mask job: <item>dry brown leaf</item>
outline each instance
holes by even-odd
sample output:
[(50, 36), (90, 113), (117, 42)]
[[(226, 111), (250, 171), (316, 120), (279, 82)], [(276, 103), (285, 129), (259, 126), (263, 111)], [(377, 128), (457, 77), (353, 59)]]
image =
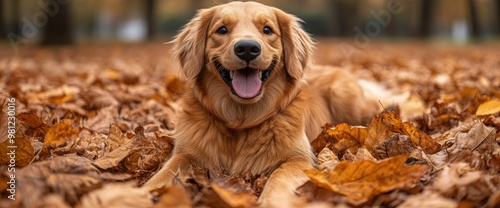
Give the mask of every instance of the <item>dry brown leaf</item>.
[(461, 200), (467, 200), (479, 202), (480, 201), (488, 198), (500, 185), (498, 179), (500, 179), (498, 176), (494, 177), (485, 177), (485, 174), (479, 171), (475, 171), (466, 163), (451, 163), (445, 167), (436, 177), (434, 183), (431, 185), (432, 189), (446, 196), (452, 197)]
[(317, 139), (311, 143), (317, 154), (327, 145), (332, 151), (341, 156), (345, 154), (348, 151), (353, 152), (357, 152), (358, 148), (360, 148), (366, 137), (366, 128), (364, 127), (351, 126), (347, 124), (343, 123), (332, 127), (329, 125), (324, 125), (324, 131), (319, 135)]
[(15, 117), (18, 119), (20, 123), (21, 123), (27, 126), (27, 128), (24, 133), (28, 136), (37, 137), (44, 137), (48, 130), (49, 130), (49, 126), (43, 123), (41, 119), (34, 113), (21, 113)]
[(330, 146), (333, 151), (337, 153), (342, 154), (346, 151), (356, 152), (361, 146), (364, 142), (366, 137), (367, 131), (366, 127), (354, 127), (347, 124), (340, 124), (331, 129), (327, 130), (328, 135), (334, 138)]
[(12, 140), (7, 140), (0, 144), (0, 152), (2, 155), (0, 158), (0, 165), (5, 165), (11, 167), (24, 167), (30, 164), (30, 163), (34, 157), (34, 149), (31, 144), (28, 138), (20, 134), (16, 134), (16, 138), (14, 139), (14, 143), (9, 142)]
[(167, 187), (164, 194), (162, 195), (161, 196), (159, 201), (155, 206), (155, 207), (160, 208), (166, 207), (187, 208), (191, 208), (192, 206), (192, 201), (190, 196), (186, 189), (179, 185), (172, 185), (174, 186)]
[(404, 123), (404, 129), (406, 134), (410, 136), (411, 140), (411, 141), (414, 145), (419, 146), (428, 154), (432, 154), (437, 152), (441, 149), (441, 145), (432, 139), (432, 138), (422, 131), (421, 131), (414, 126), (409, 123), (405, 122), (407, 123)]
[(329, 135), (326, 133), (328, 129), (332, 128), (333, 126), (332, 124), (328, 124), (328, 123), (323, 126), (322, 127), (323, 130), (322, 131), (318, 136), (318, 137), (311, 142), (312, 150), (313, 148), (313, 153), (317, 156), (321, 150), (322, 151), (329, 143)]
[(370, 152), (374, 153), (374, 150), (378, 145), (387, 140), (395, 133), (403, 134), (404, 130), (404, 126), (400, 118), (396, 112), (391, 111), (389, 112), (384, 112), (378, 115), (374, 116), (368, 128), (367, 133), (366, 139), (363, 144)]
[(255, 203), (257, 198), (255, 195), (245, 192), (234, 193), (226, 190), (219, 186), (215, 184), (211, 184), (212, 189), (216, 192), (218, 197), (220, 197), (221, 200), (227, 204), (227, 207), (236, 208), (244, 208), (253, 207)]
[(43, 144), (42, 151), (49, 151), (54, 148), (62, 146), (68, 143), (72, 138), (74, 136), (79, 132), (79, 128), (73, 127), (73, 122), (70, 120), (64, 120), (61, 122), (57, 123), (50, 127), (45, 136)]
[(427, 171), (429, 166), (420, 164), (408, 166), (404, 163), (409, 157), (405, 155), (400, 155), (377, 163), (370, 161), (361, 161), (352, 163), (343, 161), (330, 173), (314, 169), (306, 170), (306, 173), (313, 182), (318, 186), (343, 195), (347, 196), (352, 204), (361, 204), (366, 202), (376, 196), (385, 192), (391, 191), (395, 189), (407, 189), (412, 188)]
[(330, 171), (334, 169), (336, 165), (340, 162), (336, 154), (335, 154), (327, 147), (326, 147), (318, 154), (317, 159), (318, 157), (318, 169), (321, 170), (325, 170)]
[(399, 155), (408, 154), (412, 152), (416, 149), (417, 149), (412, 143), (410, 137), (406, 135), (402, 135), (398, 133), (395, 133), (387, 140), (381, 143), (374, 148), (373, 152), (373, 156), (378, 159), (383, 159)]
[[(135, 129), (135, 134), (128, 133), (128, 136), (133, 138), (102, 157), (97, 159), (93, 164), (97, 167), (104, 169), (114, 168), (125, 169), (128, 173), (149, 172), (160, 165), (163, 161), (170, 153), (173, 147), (173, 143), (169, 137), (159, 137), (155, 138), (144, 135), (144, 128), (140, 126)], [(116, 128), (112, 132), (116, 132), (115, 136), (122, 137)]]
[(366, 160), (368, 161), (372, 161), (376, 162), (377, 160), (372, 155), (366, 148), (359, 148), (357, 152), (353, 161), (355, 162), (358, 161), (362, 161)]
[(499, 112), (500, 112), (500, 100), (489, 100), (491, 101), (487, 101), (479, 105), (479, 106), (475, 114), (477, 116), (483, 116), (495, 114)]
[[(403, 123), (401, 119), (397, 113), (393, 111), (388, 112), (384, 112), (374, 117), (368, 129), (367, 136), (364, 145), (367, 149), (375, 155), (382, 156), (380, 149), (380, 145), (385, 146), (390, 145), (387, 147), (391, 148), (395, 145), (401, 148), (405, 146), (407, 147), (406, 149), (394, 150), (387, 150), (393, 152), (387, 156), (391, 156), (400, 152), (403, 154), (411, 152), (415, 146), (420, 146), (427, 153), (431, 154), (440, 150), (441, 148), (440, 144), (435, 141), (431, 137), (408, 122)], [(409, 136), (411, 140), (410, 141), (412, 145), (401, 143), (408, 141), (404, 139), (396, 139), (400, 136), (394, 137), (399, 134)], [(392, 140), (392, 142), (387, 143), (388, 140)]]
[(142, 208), (153, 207), (153, 203), (151, 194), (146, 190), (135, 187), (135, 183), (117, 183), (113, 184), (107, 184), (100, 189), (91, 192), (83, 196), (81, 200), (81, 204), (77, 207), (82, 208), (135, 208), (140, 207)]
[(50, 103), (54, 103), (59, 104), (73, 99), (74, 95), (79, 94), (81, 90), (77, 87), (64, 84), (63, 85), (55, 87), (43, 92), (37, 92), (27, 93), (26, 98), (32, 102), (49, 101)]
[(135, 152), (139, 151), (140, 149), (133, 140), (129, 140), (129, 141), (102, 157), (93, 162), (92, 164), (100, 168), (105, 170), (110, 168), (117, 167), (121, 161)]
[(459, 205), (458, 204), (455, 200), (441, 196), (439, 193), (427, 190), (419, 194), (409, 196), (403, 203), (397, 207), (404, 208), (439, 208), (456, 207)]
[(444, 134), (447, 142), (451, 142), (453, 145), (447, 149), (453, 154), (461, 154), (465, 150), (471, 151), (475, 150), (481, 153), (490, 152), (490, 154), (500, 154), (500, 147), (498, 143), (495, 138), (496, 134), (495, 128), (485, 126), (481, 121), (477, 119), (469, 123), (464, 124), (461, 126), (456, 128), (449, 131)]
[(73, 205), (78, 202), (81, 195), (100, 186), (101, 182), (98, 170), (91, 165), (91, 161), (85, 158), (79, 157), (75, 155), (56, 156), (51, 160), (47, 160), (31, 164), (20, 170), (16, 171), (16, 179), (19, 179), (16, 185), (20, 198), (15, 198), (22, 201), (24, 206), (29, 207), (34, 207), (44, 195), (53, 193), (63, 197), (66, 202)]

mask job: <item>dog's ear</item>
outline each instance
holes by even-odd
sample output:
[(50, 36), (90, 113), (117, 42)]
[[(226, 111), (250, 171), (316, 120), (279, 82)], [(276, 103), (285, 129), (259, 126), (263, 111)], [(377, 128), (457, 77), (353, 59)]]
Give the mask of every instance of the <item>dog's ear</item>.
[(305, 69), (309, 67), (312, 63), (312, 59), (311, 57), (314, 44), (312, 40), (308, 34), (303, 30), (300, 24), (303, 21), (292, 15), (286, 13), (278, 9), (275, 9), (275, 13), (280, 27), (284, 54), (285, 67), (289, 75), (293, 78), (298, 80), (302, 78)]
[(203, 9), (199, 10), (195, 17), (187, 23), (178, 35), (174, 39), (172, 42), (174, 44), (172, 50), (174, 56), (178, 58), (180, 62), (183, 71), (187, 79), (192, 79), (196, 78), (205, 64), (205, 57), (204, 57), (206, 42), (207, 35), (207, 31), (213, 15), (215, 9)]

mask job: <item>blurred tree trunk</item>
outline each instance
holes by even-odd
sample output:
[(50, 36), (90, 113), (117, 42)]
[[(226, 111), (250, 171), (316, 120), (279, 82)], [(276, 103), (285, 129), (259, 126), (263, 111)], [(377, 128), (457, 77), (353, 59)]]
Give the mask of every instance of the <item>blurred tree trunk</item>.
[(330, 8), (333, 12), (333, 18), (334, 18), (333, 22), (337, 23), (337, 27), (334, 31), (334, 34), (338, 35), (342, 37), (346, 37), (353, 36), (355, 33), (353, 29), (355, 27), (357, 14), (358, 5), (359, 3), (355, 1), (347, 0), (331, 0), (329, 4)]
[(473, 38), (479, 38), (480, 34), (480, 30), (476, 5), (474, 1), (475, 0), (468, 0), (469, 13), (470, 17), (471, 30), (471, 34)]
[(497, 17), (495, 18), (497, 18), (496, 23), (497, 29), (497, 33), (500, 37), (500, 0), (497, 0), (496, 3), (496, 13)]
[(147, 38), (149, 39), (153, 39), (155, 32), (155, 12), (154, 10), (155, 0), (146, 0), (145, 3), (145, 11), (147, 27)]
[[(60, 45), (69, 44), (73, 43), (73, 39), (71, 23), (71, 18), (70, 3), (62, 4), (57, 4), (59, 9), (53, 11), (55, 11), (51, 17), (47, 12), (48, 18), (47, 24), (43, 28), (44, 32), (41, 43), (43, 45)], [(49, 3), (56, 1), (46, 1), (46, 7), (50, 7)]]
[(20, 8), (19, 1), (15, 0), (17, 1), (11, 1), (11, 5), (12, 5), (10, 9), (11, 9), (12, 15), (10, 21), (10, 25), (8, 28), (11, 30), (5, 32), (9, 33), (11, 32), (18, 35), (21, 35), (20, 26), (20, 17), (19, 12), (20, 14)]
[(422, 4), (421, 5), (421, 15), (420, 13), (421, 19), (419, 31), (421, 37), (426, 38), (430, 37), (432, 34), (432, 22), (434, 15), (435, 6), (436, 6), (435, 0), (421, 0)]

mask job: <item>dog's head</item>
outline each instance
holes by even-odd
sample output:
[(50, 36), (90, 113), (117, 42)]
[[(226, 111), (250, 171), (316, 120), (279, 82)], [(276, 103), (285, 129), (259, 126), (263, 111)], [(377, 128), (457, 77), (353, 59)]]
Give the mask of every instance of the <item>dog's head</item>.
[(300, 28), (299, 19), (276, 8), (253, 2), (234, 2), (206, 9), (200, 10), (196, 16), (189, 22), (174, 40), (173, 52), (179, 59), (183, 72), (188, 79), (195, 79), (209, 72), (226, 85), (227, 91), (234, 100), (240, 103), (254, 103), (260, 100), (265, 93), (267, 82), (280, 74), (285, 74), (288, 79), (297, 81), (302, 79), (304, 69), (308, 67), (311, 61), (312, 42), (309, 36)]

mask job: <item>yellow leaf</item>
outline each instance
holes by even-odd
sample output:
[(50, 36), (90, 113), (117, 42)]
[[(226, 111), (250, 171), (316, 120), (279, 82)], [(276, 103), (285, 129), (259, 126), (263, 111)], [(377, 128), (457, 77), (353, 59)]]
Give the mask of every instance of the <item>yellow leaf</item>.
[(120, 77), (120, 73), (118, 71), (111, 69), (109, 69), (105, 71), (105, 73), (106, 77), (112, 80), (118, 80)]
[(500, 100), (491, 100), (485, 102), (480, 105), (479, 106), (476, 112), (476, 116), (482, 116), (494, 114), (500, 112)]
[(412, 188), (430, 167), (422, 164), (410, 165), (405, 165), (408, 155), (401, 155), (382, 161), (378, 163), (366, 160), (350, 163), (346, 161), (342, 161), (332, 172), (327, 172), (314, 169), (306, 170), (305, 172), (314, 184), (330, 191), (344, 195), (354, 204), (361, 204), (383, 193), (397, 189), (402, 190)]

